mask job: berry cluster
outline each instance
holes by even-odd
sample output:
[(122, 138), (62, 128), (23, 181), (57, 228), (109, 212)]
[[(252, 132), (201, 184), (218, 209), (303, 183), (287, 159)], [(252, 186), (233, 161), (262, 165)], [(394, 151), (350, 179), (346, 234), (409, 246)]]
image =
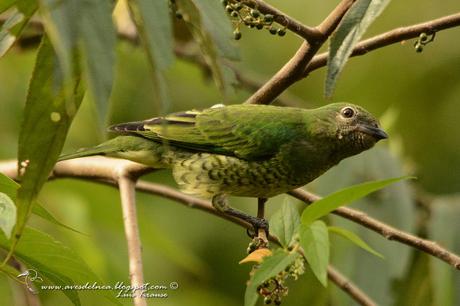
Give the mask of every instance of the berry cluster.
[(240, 0), (221, 0), (224, 6), (227, 13), (231, 18), (235, 26), (235, 29), (233, 33), (235, 41), (241, 39), (242, 35), (240, 28), (241, 25), (244, 25), (250, 28), (255, 28), (259, 30), (266, 29), (272, 34), (275, 35), (284, 36), (286, 33), (286, 28), (278, 28), (273, 25), (275, 16), (268, 14), (264, 14), (260, 12), (257, 8), (249, 6), (248, 4), (244, 3)]
[(257, 289), (259, 293), (264, 299), (264, 304), (271, 304), (272, 302), (276, 305), (280, 305), (283, 297), (288, 294), (288, 288), (285, 284), (285, 281), (290, 277), (297, 280), (299, 276), (305, 272), (305, 261), (303, 257), (299, 256), (294, 263), (274, 277), (269, 279), (260, 285)]

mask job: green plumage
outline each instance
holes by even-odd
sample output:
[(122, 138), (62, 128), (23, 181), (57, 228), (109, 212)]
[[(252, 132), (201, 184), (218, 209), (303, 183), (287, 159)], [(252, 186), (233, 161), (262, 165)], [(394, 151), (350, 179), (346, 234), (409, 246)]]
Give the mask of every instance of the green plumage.
[(184, 192), (207, 198), (220, 197), (228, 195), (246, 196), (264, 198), (271, 197), (308, 183), (345, 158), (371, 148), (378, 140), (388, 137), (379, 127), (377, 120), (369, 113), (361, 107), (346, 103), (337, 103), (310, 110), (295, 108), (260, 105), (236, 105), (226, 106), (220, 105), (201, 111), (194, 110), (173, 114), (144, 121), (121, 124), (110, 127), (110, 131), (123, 134), (96, 147), (62, 157), (60, 160), (99, 154), (128, 159), (148, 165), (155, 168), (171, 168), (176, 181)]

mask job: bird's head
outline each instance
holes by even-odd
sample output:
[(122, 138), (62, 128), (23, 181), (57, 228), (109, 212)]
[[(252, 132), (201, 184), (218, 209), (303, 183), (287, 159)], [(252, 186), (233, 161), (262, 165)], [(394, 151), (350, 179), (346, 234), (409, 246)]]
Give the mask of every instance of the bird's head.
[(354, 155), (371, 148), (376, 143), (380, 140), (388, 138), (388, 136), (381, 128), (377, 119), (362, 107), (348, 103), (333, 103), (317, 109), (318, 113), (321, 122), (328, 138), (333, 141), (337, 149), (345, 155), (344, 157)]

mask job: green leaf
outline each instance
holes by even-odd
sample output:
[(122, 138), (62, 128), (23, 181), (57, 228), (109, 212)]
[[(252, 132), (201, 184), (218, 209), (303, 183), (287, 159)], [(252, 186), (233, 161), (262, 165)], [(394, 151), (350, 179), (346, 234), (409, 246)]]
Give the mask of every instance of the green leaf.
[(409, 176), (404, 176), (400, 177), (368, 182), (356, 185), (337, 191), (313, 203), (309, 206), (305, 208), (302, 214), (301, 219), (302, 224), (307, 225), (311, 224), (315, 220), (320, 218), (328, 214), (339, 207), (350, 203), (367, 195), (399, 181), (414, 178)]
[(25, 27), (32, 15), (36, 12), (37, 8), (37, 4), (35, 0), (20, 0), (16, 3), (16, 7), (12, 10), (11, 14), (7, 20), (3, 24), (0, 29), (0, 59), (9, 50), (21, 33)]
[[(83, 95), (77, 64), (75, 67), (71, 85), (73, 94), (71, 101), (66, 100), (65, 90), (66, 84), (60, 74), (55, 72), (60, 70), (55, 68), (59, 65), (49, 39), (44, 38), (38, 52), (35, 66), (29, 88), (24, 113), (24, 118), (21, 126), (18, 149), (18, 167), (22, 186), (18, 189), (16, 201), (18, 210), (18, 218), (13, 239), (17, 242), (28, 218), (33, 204), (39, 192), (46, 180), (60, 153), (73, 117), (81, 102)], [(14, 251), (14, 243), (11, 251)]]
[(8, 9), (15, 4), (18, 0), (3, 0), (1, 1), (0, 2), (0, 13), (2, 13)]
[(11, 237), (11, 233), (14, 226), (16, 222), (16, 206), (12, 200), (7, 194), (0, 192), (0, 229), (2, 229), (8, 239)]
[(223, 60), (225, 58), (231, 60), (239, 59), (239, 54), (232, 36), (232, 29), (231, 24), (223, 9), (219, 1), (211, 0), (185, 0), (177, 3), (184, 17), (184, 20), (189, 28), (194, 38), (199, 45), (201, 50), (204, 55), (204, 59), (208, 64), (211, 70), (215, 83), (224, 96), (228, 95), (231, 91), (233, 85), (238, 84), (233, 70), (228, 67)]
[(67, 0), (63, 1), (47, 0), (42, 0), (40, 3), (40, 9), (46, 32), (53, 45), (59, 60), (59, 68), (64, 75), (64, 79), (68, 81), (72, 78), (74, 61), (73, 58), (78, 38), (78, 22), (81, 17), (81, 2), (78, 0)]
[(358, 236), (354, 233), (344, 228), (333, 226), (329, 226), (328, 228), (329, 232), (337, 234), (349, 240), (358, 246), (372, 254), (383, 259), (385, 257), (384, 256), (376, 251), (372, 248), (364, 241)]
[(110, 1), (88, 0), (81, 3), (82, 16), (79, 22), (82, 47), (85, 54), (86, 64), (86, 70), (88, 75), (89, 87), (96, 103), (100, 120), (99, 121), (101, 125), (105, 124), (109, 98), (111, 93), (113, 81), (113, 69), (115, 61), (115, 49), (116, 37), (114, 27), (112, 20), (112, 5)]
[(290, 265), (299, 257), (299, 253), (295, 252), (289, 253), (281, 249), (277, 249), (272, 256), (265, 257), (263, 261), (255, 272), (246, 289), (245, 296), (245, 306), (252, 306), (256, 303), (258, 298), (257, 287), (265, 281), (272, 277), (276, 276), (280, 272), (287, 268)]
[(339, 75), (352, 52), (353, 49), (367, 29), (372, 23), (381, 13), (388, 4), (389, 4), (390, 0), (357, 0), (346, 13), (330, 41), (327, 77), (326, 76), (325, 95), (327, 97), (331, 97), (333, 92)]
[(302, 224), (300, 228), (300, 244), (304, 251), (305, 258), (314, 274), (323, 286), (327, 287), (327, 270), (329, 262), (329, 256), (330, 246), (327, 226), (322, 220), (318, 220), (308, 225)]
[(133, 1), (129, 1), (129, 6), (135, 17), (136, 25), (146, 47), (147, 53), (152, 63), (154, 63), (156, 69), (164, 70), (172, 64), (174, 58), (173, 47), (173, 43), (172, 26), (170, 18), (170, 14), (167, 0), (159, 0), (155, 1), (145, 0), (137, 0)]
[[(87, 282), (91, 283), (95, 282), (102, 284), (98, 277), (95, 275), (82, 258), (81, 258), (72, 250), (48, 235), (35, 229), (30, 228), (26, 228), (21, 239), (16, 248), (15, 257), (20, 261), (24, 263), (28, 269), (34, 269), (40, 277), (53, 284), (62, 286), (69, 285), (83, 285)], [(71, 300), (74, 305), (80, 305), (79, 295), (77, 290), (61, 290)], [(0, 247), (7, 250), (11, 245), (4, 235), (0, 235)], [(108, 291), (98, 291), (97, 294), (102, 294), (108, 298), (113, 299)], [(34, 283), (38, 288), (43, 283)]]
[(300, 217), (299, 213), (296, 208), (295, 203), (289, 196), (285, 196), (282, 207), (277, 211), (275, 213), (270, 220), (270, 232), (276, 236), (279, 240), (282, 246), (286, 248), (289, 246), (292, 241), (294, 235), (297, 231), (300, 223)]
[[(81, 234), (85, 235), (85, 234), (64, 224), (58, 220), (47, 210), (38, 202), (36, 200), (32, 206), (32, 213), (54, 224), (75, 232)], [(16, 194), (18, 189), (19, 189), (20, 185), (8, 177), (1, 173), (0, 174), (0, 192), (2, 192), (9, 196), (14, 202), (16, 198)]]

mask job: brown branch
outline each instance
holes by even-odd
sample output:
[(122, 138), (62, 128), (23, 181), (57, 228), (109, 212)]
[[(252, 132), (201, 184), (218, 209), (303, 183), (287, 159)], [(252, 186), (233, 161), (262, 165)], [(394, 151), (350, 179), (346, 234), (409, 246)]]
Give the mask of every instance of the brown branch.
[[(341, 207), (332, 212), (335, 214), (350, 220), (363, 226), (381, 235), (388, 240), (393, 240), (415, 248), (440, 259), (455, 268), (460, 270), (460, 257), (437, 244), (436, 242), (424, 239), (397, 229), (387, 224), (375, 219), (360, 211), (346, 207)], [(305, 191), (301, 189), (297, 189), (289, 192), (289, 194), (302, 201), (309, 204), (322, 198), (319, 196)]]
[(350, 295), (355, 301), (361, 305), (370, 306), (376, 306), (377, 304), (364, 293), (360, 288), (355, 285), (348, 279), (332, 266), (329, 266), (327, 271), (329, 279), (333, 282), (342, 290), (346, 293)]
[(291, 17), (272, 6), (263, 1), (259, 0), (243, 0), (241, 2), (251, 7), (258, 9), (261, 13), (266, 14), (270, 14), (274, 16), (274, 21), (279, 24), (284, 26), (292, 32), (298, 35), (308, 41), (315, 41), (321, 37), (321, 33), (315, 28), (306, 26), (300, 22)]
[[(129, 173), (119, 176), (118, 182), (120, 193), (123, 218), (126, 239), (128, 248), (129, 266), (129, 273), (131, 286), (134, 288), (139, 288), (144, 284), (143, 269), (141, 241), (138, 226), (136, 210), (135, 189), (135, 185), (136, 179), (131, 177), (130, 177)], [(146, 306), (147, 304), (146, 299), (141, 294), (140, 290), (134, 292), (134, 305), (139, 306)]]
[(319, 49), (335, 29), (345, 13), (353, 3), (355, 0), (342, 0), (339, 4), (316, 28), (321, 34), (313, 40), (303, 42), (300, 47), (292, 58), (269, 80), (250, 97), (246, 101), (245, 103), (256, 104), (269, 104), (285, 90), (298, 80), (302, 78), (305, 68)]
[[(409, 39), (416, 38), (422, 33), (435, 33), (442, 30), (455, 27), (460, 26), (460, 13), (456, 13), (451, 15), (421, 23), (404, 27), (400, 27), (359, 42), (354, 48), (351, 57), (360, 56), (377, 49)], [(303, 77), (305, 77), (312, 71), (327, 65), (328, 52), (324, 52), (313, 57), (313, 58), (304, 72)]]
[[(66, 178), (89, 179), (96, 182), (106, 184), (113, 187), (117, 187), (117, 178), (123, 170), (129, 167), (129, 173), (135, 177), (154, 170), (141, 165), (124, 160), (95, 156), (91, 157), (81, 158), (57, 163), (53, 171), (50, 176), (50, 179), (61, 178)], [(250, 224), (242, 220), (226, 215), (215, 209), (209, 201), (203, 200), (180, 192), (172, 188), (159, 184), (141, 181), (136, 181), (136, 190), (146, 193), (161, 196), (182, 204), (188, 207), (198, 209), (234, 223), (247, 229), (253, 228)], [(348, 294), (360, 304), (367, 306), (376, 305), (373, 301), (353, 283), (347, 279), (331, 266), (328, 267), (328, 275), (329, 279)], [(0, 172), (1, 172), (13, 179), (17, 179), (17, 161), (9, 161), (0, 163)], [(280, 245), (279, 239), (275, 236), (269, 235), (268, 240)], [(371, 301), (367, 304), (362, 302), (364, 301)]]

